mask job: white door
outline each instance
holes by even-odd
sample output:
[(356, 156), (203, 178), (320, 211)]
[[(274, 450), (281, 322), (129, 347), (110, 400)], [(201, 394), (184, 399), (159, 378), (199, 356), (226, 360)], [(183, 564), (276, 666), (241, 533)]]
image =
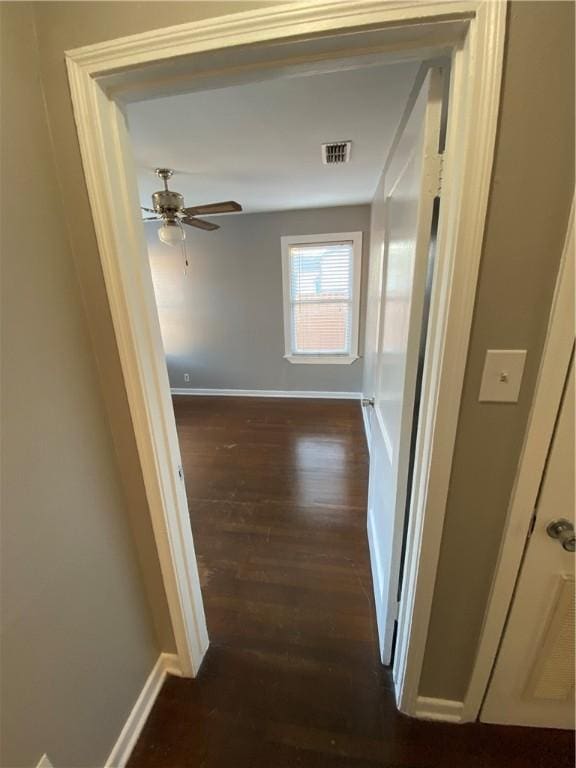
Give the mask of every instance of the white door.
[[(573, 530), (575, 515), (574, 475), (575, 471), (574, 426), (574, 364), (572, 362), (539, 495), (533, 532), (529, 540), (507, 624), (481, 715), (482, 722), (560, 728), (574, 728), (575, 610), (575, 593), (574, 589), (575, 561)], [(559, 523), (553, 530), (547, 530), (554, 522)], [(555, 539), (549, 534), (561, 534)]]
[(442, 89), (442, 73), (438, 68), (428, 72), (416, 97), (402, 133), (388, 162), (373, 203), (371, 231), (371, 259), (381, 259), (379, 274), (377, 333), (373, 345), (371, 362), (373, 406), (370, 410), (370, 469), (368, 519), (368, 531), (381, 655), (384, 665), (391, 662), (394, 627), (397, 616), (398, 591), (417, 374), (426, 288), (434, 201), (439, 191), (440, 158), (439, 153)]

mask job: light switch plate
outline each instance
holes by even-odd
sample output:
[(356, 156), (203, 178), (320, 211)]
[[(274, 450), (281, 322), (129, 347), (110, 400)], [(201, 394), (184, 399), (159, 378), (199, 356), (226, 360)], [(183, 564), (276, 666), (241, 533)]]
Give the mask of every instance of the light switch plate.
[(517, 402), (519, 395), (526, 356), (526, 350), (487, 350), (480, 389), (479, 402)]

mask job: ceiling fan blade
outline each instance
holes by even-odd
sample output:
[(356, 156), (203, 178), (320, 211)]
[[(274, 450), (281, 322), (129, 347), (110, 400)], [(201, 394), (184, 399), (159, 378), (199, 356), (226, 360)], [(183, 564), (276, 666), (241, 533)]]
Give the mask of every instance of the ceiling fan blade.
[(216, 230), (220, 228), (219, 225), (201, 219), (189, 217), (185, 217), (181, 219), (182, 223), (198, 228), (208, 231)]
[(222, 201), (224, 202), (219, 202), (196, 206), (183, 209), (184, 213), (189, 216), (214, 214), (223, 213), (242, 211), (242, 206), (238, 203), (234, 201)]
[(150, 216), (152, 217), (144, 217), (143, 216), (142, 221), (159, 221), (161, 220), (160, 217), (154, 216)]
[(153, 209), (148, 208), (143, 206), (140, 206), (143, 211), (151, 213), (155, 213), (157, 212)]

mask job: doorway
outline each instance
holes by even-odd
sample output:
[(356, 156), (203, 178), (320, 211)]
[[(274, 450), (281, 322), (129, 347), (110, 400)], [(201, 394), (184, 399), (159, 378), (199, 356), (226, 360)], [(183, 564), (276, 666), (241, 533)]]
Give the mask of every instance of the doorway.
[[(279, 494), (279, 524), (297, 526), (300, 512), (311, 520), (324, 509), (325, 546), (317, 541), (308, 551), (309, 560), (328, 558), (348, 584), (374, 596), (364, 608), (376, 622), (381, 662), (390, 667), (399, 603), (401, 555), (410, 506), (409, 489), (414, 461), (430, 299), (434, 281), (432, 237), (441, 193), (442, 137), (449, 64), (407, 62), (390, 64), (372, 60), (319, 73), (306, 71), (270, 80), (129, 103), (126, 110), (161, 329), (176, 414), (188, 501), (196, 542), (204, 542), (199, 558), (205, 601), (216, 585), (210, 575), (219, 570), (218, 550), (226, 542), (225, 526), (214, 530), (211, 544), (203, 534), (211, 513), (196, 513), (208, 505), (215, 517), (225, 505), (227, 525), (241, 531), (228, 555), (230, 591), (240, 592), (246, 616), (258, 591), (240, 575), (264, 558), (272, 584), (282, 565), (295, 557), (285, 537), (283, 550), (262, 551), (243, 516), (261, 514)], [(356, 468), (357, 452), (336, 429), (344, 398), (356, 400), (355, 417), (347, 428), (353, 432), (363, 424), (357, 402), (365, 391), (373, 392), (365, 436), (370, 448), (370, 488), (367, 520), (365, 501), (346, 497)], [(349, 537), (354, 549), (341, 557), (326, 544), (338, 528), (337, 515), (347, 510), (368, 532), (373, 586), (363, 574), (365, 557), (352, 555), (366, 548), (366, 535)], [(317, 591), (318, 609), (323, 601), (318, 581), (305, 577), (300, 585)], [(261, 611), (261, 623), (274, 622), (272, 599)], [(364, 363), (369, 346), (377, 363), (373, 371)], [(155, 175), (162, 177), (167, 190), (154, 191)], [(312, 428), (295, 429), (307, 412)], [(334, 531), (330, 530), (328, 509), (334, 509)], [(267, 531), (268, 545), (277, 532), (273, 525)], [(185, 397), (205, 398), (194, 404), (181, 402)], [(361, 467), (357, 468), (357, 484), (364, 482)], [(378, 298), (368, 307), (367, 292)], [(215, 404), (205, 397), (230, 399)], [(365, 620), (359, 611), (350, 622)], [(239, 397), (256, 398), (248, 406)]]
[[(278, 61), (279, 39), (283, 38), (281, 53), (297, 67), (314, 51), (323, 58), (350, 57), (350, 41), (341, 29), (360, 31), (353, 43), (375, 44), (402, 57), (422, 57), (422, 47), (450, 54), (454, 72), (448, 142), (451, 158), (445, 169), (447, 200), (439, 225), (439, 250), (437, 290), (431, 302), (428, 370), (422, 386), (425, 393), (422, 438), (416, 453), (416, 469), (407, 553), (406, 590), (400, 610), (394, 681), (398, 703), (406, 712), (417, 710), (419, 672), (424, 646), (464, 368), (471, 316), (492, 157), (499, 88), (504, 17), (501, 6), (480, 4), (471, 12), (470, 4), (451, 4), (448, 18), (442, 7), (392, 7), (388, 4), (357, 3), (332, 7), (302, 5), (273, 10), (274, 28), (266, 11), (247, 13), (244, 18), (210, 25), (192, 25), (179, 38), (180, 49), (174, 47), (174, 31), (137, 41), (69, 52), (68, 63), (87, 178), (120, 351), (182, 670), (188, 676), (197, 670), (207, 644), (192, 541), (187, 525), (186, 499), (179, 478), (179, 453), (167, 390), (158, 328), (153, 319), (153, 297), (150, 282), (141, 273), (142, 237), (135, 223), (138, 209), (132, 168), (126, 161), (126, 127), (117, 99), (127, 99), (135, 90), (177, 88), (190, 76), (186, 54), (194, 59), (193, 76), (197, 84), (210, 68), (229, 66), (227, 47), (235, 45), (233, 78), (242, 78), (257, 60)], [(274, 42), (264, 47), (240, 45), (265, 40)], [(457, 253), (467, 252), (466, 263), (456, 262)], [(443, 430), (434, 430), (435, 419), (441, 419)], [(426, 537), (426, 557), (422, 555), (422, 538)], [(468, 185), (460, 184), (465, 172)], [(481, 119), (470, 120), (471, 111)]]

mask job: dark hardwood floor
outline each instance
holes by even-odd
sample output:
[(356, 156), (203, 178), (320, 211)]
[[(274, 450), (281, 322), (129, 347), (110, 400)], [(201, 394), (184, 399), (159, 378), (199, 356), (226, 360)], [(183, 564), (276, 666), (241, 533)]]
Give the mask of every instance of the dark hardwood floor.
[(475, 725), (459, 726), (413, 720), (396, 712), (389, 671), (379, 665), (368, 550), (365, 529), (368, 461), (359, 406), (356, 402), (241, 398), (175, 397), (175, 409), (211, 645), (197, 679), (168, 678), (132, 755), (129, 768), (491, 768), (563, 768), (573, 765), (572, 733)]

